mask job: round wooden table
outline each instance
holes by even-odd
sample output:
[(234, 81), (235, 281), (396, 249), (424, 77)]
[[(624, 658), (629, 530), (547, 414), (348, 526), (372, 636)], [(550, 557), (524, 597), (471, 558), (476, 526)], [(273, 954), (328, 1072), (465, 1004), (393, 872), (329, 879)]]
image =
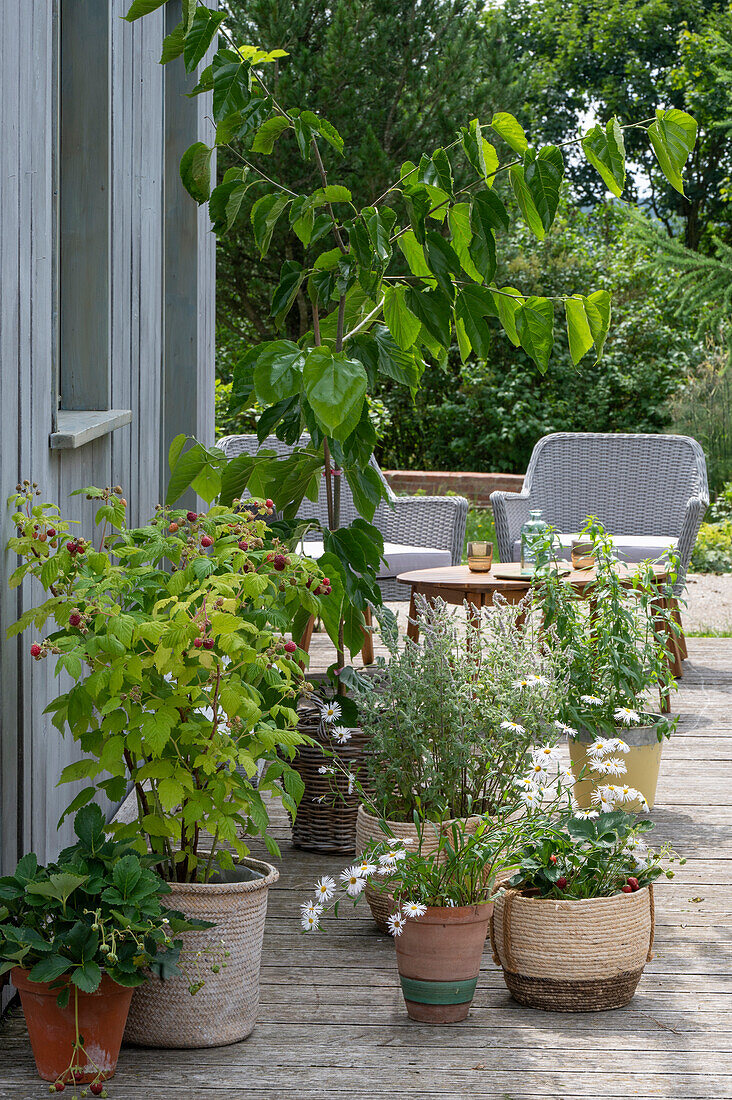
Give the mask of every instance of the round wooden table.
[[(520, 575), (520, 563), (495, 564), (489, 572), (473, 572), (465, 565), (418, 570), (400, 574), (396, 580), (411, 587), (411, 593), (407, 636), (416, 642), (419, 630), (415, 601), (417, 593), (428, 599), (439, 597), (447, 603), (460, 606), (466, 604), (476, 609), (476, 618), (483, 607), (492, 605), (496, 593), (500, 593), (508, 603), (517, 604), (529, 592), (534, 578)], [(567, 562), (568, 570), (561, 578), (583, 596), (587, 586), (595, 579), (595, 569), (574, 570)], [(683, 634), (678, 637), (669, 634), (669, 666), (674, 676), (679, 677), (682, 673), (681, 661), (686, 655)], [(618, 562), (615, 568), (622, 582), (630, 587), (638, 565)], [(659, 586), (668, 580), (668, 573), (663, 565), (656, 564), (652, 567)], [(659, 607), (665, 607), (669, 602), (668, 598), (659, 596)]]

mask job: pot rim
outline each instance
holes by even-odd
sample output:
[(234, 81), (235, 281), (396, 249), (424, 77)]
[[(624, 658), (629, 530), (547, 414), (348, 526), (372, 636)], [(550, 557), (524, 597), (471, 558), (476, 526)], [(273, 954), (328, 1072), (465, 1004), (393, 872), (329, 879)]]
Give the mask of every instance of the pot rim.
[(209, 896), (252, 893), (267, 888), (277, 882), (279, 878), (279, 869), (265, 861), (250, 857), (235, 861), (239, 865), (244, 865), (263, 874), (264, 878), (242, 882), (206, 883), (199, 882), (189, 883), (168, 882), (172, 895), (179, 894), (188, 895), (205, 894)]
[[(539, 907), (546, 907), (550, 906), (563, 911), (570, 911), (574, 909), (587, 909), (611, 902), (620, 902), (627, 904), (626, 900), (642, 895), (647, 895), (649, 891), (649, 884), (646, 885), (631, 893), (625, 893), (621, 891), (611, 895), (579, 899), (538, 898), (527, 895), (517, 890), (512, 896), (512, 904), (532, 905)], [(507, 892), (494, 900), (494, 905), (500, 904), (506, 897)]]
[[(383, 819), (388, 825), (395, 825), (403, 828), (407, 826), (414, 830), (416, 835), (417, 830), (412, 819), (398, 819), (392, 818), (384, 819), (373, 814), (361, 803), (358, 808), (358, 813), (363, 815), (369, 823), (373, 822), (379, 825)], [(476, 820), (480, 820), (486, 815), (476, 814), (472, 814), (467, 817), (449, 818), (442, 825), (448, 826), (455, 822), (466, 822)], [(422, 824), (436, 827), (440, 823), (425, 818)]]
[[(37, 982), (29, 979), (30, 970), (21, 966), (15, 966), (9, 973), (12, 984), (18, 991), (25, 990), (40, 995), (57, 996), (61, 989), (71, 984), (69, 976), (64, 980), (64, 975), (52, 982)], [(90, 993), (79, 989), (79, 993), (86, 997), (94, 997), (116, 991), (132, 993), (134, 987), (122, 985), (116, 981), (103, 969), (100, 984), (96, 990)]]
[[(655, 721), (640, 725), (628, 726), (616, 724), (614, 728), (617, 736), (631, 747), (643, 747), (663, 742), (659, 741), (657, 732), (659, 725), (668, 724), (668, 720), (664, 715), (648, 714), (644, 718), (651, 718)], [(577, 735), (570, 740), (584, 746), (592, 743), (599, 735), (585, 728), (580, 728)]]

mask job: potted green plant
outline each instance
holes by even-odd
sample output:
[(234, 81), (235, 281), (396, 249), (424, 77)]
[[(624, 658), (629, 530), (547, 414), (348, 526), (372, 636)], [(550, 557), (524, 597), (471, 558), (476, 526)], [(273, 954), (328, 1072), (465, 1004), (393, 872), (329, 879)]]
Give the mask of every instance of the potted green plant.
[(180, 932), (205, 925), (189, 921), (162, 903), (171, 889), (125, 841), (108, 839), (102, 810), (95, 804), (79, 810), (73, 823), (78, 842), (63, 851), (55, 863), (40, 867), (34, 853), (23, 856), (12, 875), (0, 879), (0, 973), (9, 974), (20, 996), (39, 1075), (52, 1083), (51, 1091), (62, 1092), (66, 1084), (88, 1083), (92, 1095), (106, 1095), (103, 1083), (114, 1074), (133, 990), (146, 982), (150, 966), (175, 975), (181, 940), (173, 938)]
[(387, 930), (395, 937), (398, 971), (409, 1017), (426, 1023), (451, 1023), (467, 1017), (475, 991), (494, 898), (501, 895), (500, 884), (525, 839), (542, 835), (552, 811), (571, 802), (572, 773), (558, 764), (556, 746), (550, 742), (533, 748), (527, 774), (515, 776), (503, 794), (496, 812), (441, 823), (438, 828), (415, 809), (412, 836), (393, 834), (390, 820), (380, 818), (380, 838), (369, 841), (360, 860), (341, 872), (339, 885), (327, 875), (315, 882), (313, 898), (301, 906), (301, 925), (304, 932), (317, 931), (330, 910), (336, 915), (343, 896), (356, 902), (370, 891), (384, 902)]
[[(48, 590), (50, 598), (25, 612), (11, 632), (32, 628), (37, 635), (30, 652), (39, 661), (52, 656), (76, 683), (48, 705), (57, 729), (70, 731), (83, 757), (63, 770), (60, 782), (87, 781), (65, 812), (71, 813), (100, 793), (118, 803), (133, 785), (135, 804), (131, 820), (114, 822), (115, 835), (154, 855), (156, 871), (171, 885), (173, 904), (189, 915), (216, 922), (216, 943), (208, 946), (204, 935), (187, 933), (183, 952), (217, 952), (221, 937), (232, 946), (228, 969), (212, 975), (192, 1006), (185, 983), (174, 979), (163, 987), (155, 977), (134, 999), (126, 1034), (137, 1042), (158, 1045), (212, 1045), (244, 1038), (254, 1026), (267, 889), (279, 876), (273, 865), (250, 859), (246, 835), (264, 836), (269, 852), (278, 855), (277, 845), (268, 834), (267, 794), (279, 798), (293, 815), (303, 786), (290, 761), (298, 743), (296, 703), (303, 686), (302, 653), (284, 634), (302, 605), (318, 612), (321, 572), (310, 560), (288, 553), (267, 527), (272, 503), (251, 501), (213, 507), (204, 513), (159, 508), (147, 526), (127, 530), (119, 487), (80, 490), (98, 502), (99, 543), (72, 536), (57, 508), (37, 502), (32, 489), (22, 489), (14, 496), (16, 535), (9, 544), (24, 559), (10, 581), (14, 585), (30, 574)], [(49, 619), (54, 627), (45, 637), (42, 632)]]
[(677, 686), (669, 671), (668, 639), (679, 632), (670, 599), (677, 574), (672, 554), (664, 564), (666, 578), (659, 581), (652, 562), (639, 563), (627, 578), (620, 575), (612, 539), (594, 518), (590, 518), (580, 538), (593, 544), (594, 569), (581, 597), (553, 570), (538, 579), (535, 590), (568, 684), (562, 700), (561, 718), (574, 734), (569, 746), (574, 767), (585, 776), (577, 785), (576, 798), (585, 807), (598, 802), (598, 789), (619, 773), (617, 759), (599, 757), (590, 750), (599, 735), (625, 741), (622, 775), (643, 795), (633, 808), (643, 810), (653, 806), (664, 738), (668, 738), (679, 720), (653, 711), (650, 696), (657, 691), (662, 711), (667, 711), (670, 694)]
[(653, 826), (618, 808), (605, 812), (578, 813), (570, 808), (537, 830), (535, 823), (513, 852), (516, 869), (503, 894), (496, 900), (490, 927), (495, 961), (502, 967), (506, 985), (516, 1001), (530, 1007), (554, 1011), (595, 1011), (621, 1007), (631, 1001), (647, 960), (652, 958), (655, 921), (653, 883), (661, 874), (674, 875), (663, 866), (665, 857), (674, 858), (668, 847), (657, 852), (648, 849), (642, 835)]
[[(468, 829), (485, 815), (498, 815), (515, 799), (515, 780), (523, 774), (535, 745), (557, 742), (561, 732), (556, 724), (561, 686), (556, 676), (553, 654), (524, 605), (511, 606), (500, 600), (490, 612), (465, 621), (441, 600), (420, 602), (420, 640), (402, 645), (390, 625), (382, 631), (390, 661), (380, 660), (373, 677), (351, 678), (361, 726), (368, 737), (369, 750), (358, 777), (369, 790), (357, 818), (357, 853), (362, 854), (371, 840), (384, 838), (383, 821), (388, 821), (388, 835), (416, 842), (415, 814), (426, 824), (421, 848), (438, 848), (440, 835), (457, 819)], [(387, 930), (388, 904), (370, 885), (366, 895), (379, 928)]]

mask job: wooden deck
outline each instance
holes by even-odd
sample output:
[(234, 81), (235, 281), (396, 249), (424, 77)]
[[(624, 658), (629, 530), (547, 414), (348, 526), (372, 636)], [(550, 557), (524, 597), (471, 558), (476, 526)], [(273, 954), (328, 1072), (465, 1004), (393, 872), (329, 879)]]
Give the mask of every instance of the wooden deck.
[[(690, 639), (690, 656), (674, 707), (682, 714), (679, 734), (665, 748), (658, 799), (656, 841), (670, 841), (688, 860), (674, 880), (657, 888), (656, 953), (629, 1008), (608, 1013), (560, 1015), (525, 1010), (511, 1000), (487, 950), (472, 1012), (463, 1024), (432, 1028), (409, 1021), (404, 1010), (391, 940), (377, 933), (364, 904), (343, 910), (343, 918), (323, 935), (304, 937), (299, 934), (298, 909), (319, 873), (341, 869), (344, 861), (294, 851), (283, 822), (281, 879), (271, 894), (264, 953), (259, 1024), (248, 1041), (231, 1047), (198, 1051), (154, 1051), (125, 1048), (109, 1092), (117, 1100), (190, 1100), (207, 1096), (247, 1100), (314, 1100), (325, 1097), (377, 1098), (388, 1094), (433, 1100), (565, 1100), (631, 1097), (689, 1100), (732, 1098), (732, 836), (732, 639)], [(23, 1100), (48, 1094), (36, 1076), (21, 1017), (17, 1012), (0, 1025), (0, 1097)]]

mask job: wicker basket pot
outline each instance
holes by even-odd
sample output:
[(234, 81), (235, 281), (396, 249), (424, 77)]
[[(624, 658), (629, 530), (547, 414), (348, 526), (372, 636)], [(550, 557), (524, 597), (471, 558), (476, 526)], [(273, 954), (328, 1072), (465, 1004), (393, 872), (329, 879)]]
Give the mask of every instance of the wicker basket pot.
[(506, 984), (514, 1000), (529, 1007), (562, 1012), (597, 1011), (622, 1007), (632, 999), (646, 962), (651, 959), (654, 933), (654, 910), (653, 887), (649, 886), (630, 894), (619, 893), (613, 896), (566, 901), (528, 897), (510, 889), (495, 902), (490, 927), (494, 961), (502, 967)]
[(299, 731), (313, 739), (317, 744), (299, 746), (292, 765), (302, 778), (305, 788), (292, 825), (292, 838), (294, 846), (306, 850), (334, 853), (353, 853), (356, 846), (356, 817), (361, 796), (354, 790), (349, 794), (347, 776), (337, 770), (334, 774), (321, 774), (319, 769), (329, 761), (320, 746), (326, 746), (346, 769), (356, 775), (364, 789), (368, 789), (365, 765), (369, 738), (358, 728), (351, 729), (352, 736), (346, 744), (340, 745), (322, 731), (319, 710), (311, 706), (301, 712)]
[[(361, 857), (370, 842), (381, 842), (393, 838), (408, 841), (412, 851), (416, 851), (419, 839), (415, 823), (389, 819), (387, 823), (391, 831), (391, 836), (382, 830), (379, 818), (369, 813), (363, 806), (359, 806), (356, 824), (356, 854)], [(375, 921), (381, 932), (388, 932), (388, 919), (397, 908), (391, 895), (380, 892), (368, 884), (364, 892)], [(424, 831), (421, 854), (428, 854), (438, 849), (438, 831), (428, 825)], [(460, 819), (465, 831), (473, 831), (483, 819), (479, 815), (466, 819)], [(443, 826), (443, 830), (448, 830), (452, 822), (446, 822)]]
[(488, 925), (493, 906), (488, 903), (482, 905), (448, 908), (430, 906), (422, 917), (407, 920), (401, 934), (395, 941), (399, 974), (408, 1014), (411, 1018), (422, 1022), (442, 1024), (456, 1022), (467, 1017), (473, 998), (479, 974)]
[[(585, 809), (590, 808), (592, 794), (597, 787), (607, 783), (626, 784), (640, 791), (646, 799), (649, 809), (653, 809), (661, 760), (663, 741), (658, 739), (658, 725), (665, 720), (659, 716), (653, 716), (655, 720), (651, 725), (632, 727), (616, 727), (616, 736), (629, 744), (629, 752), (616, 754), (621, 757), (627, 771), (618, 778), (607, 776), (597, 781), (586, 779), (575, 782), (574, 793), (578, 804)], [(592, 767), (587, 755), (587, 746), (595, 740), (594, 734), (586, 730), (580, 730), (578, 736), (569, 743), (571, 763), (575, 776), (581, 775), (584, 768), (588, 773)], [(644, 807), (636, 800), (622, 807), (630, 812), (641, 812)]]
[[(206, 930), (182, 933), (181, 963), (185, 976), (162, 981), (153, 975), (143, 986), (135, 988), (125, 1033), (125, 1041), (148, 1047), (173, 1048), (198, 1048), (230, 1044), (246, 1038), (255, 1026), (259, 1000), (259, 976), (268, 890), (279, 878), (279, 872), (271, 864), (247, 858), (242, 863), (262, 876), (250, 881), (198, 884), (171, 883), (172, 892), (163, 899), (164, 903), (190, 917), (215, 922), (215, 926)], [(205, 984), (194, 994), (190, 994), (189, 985), (198, 978)]]

